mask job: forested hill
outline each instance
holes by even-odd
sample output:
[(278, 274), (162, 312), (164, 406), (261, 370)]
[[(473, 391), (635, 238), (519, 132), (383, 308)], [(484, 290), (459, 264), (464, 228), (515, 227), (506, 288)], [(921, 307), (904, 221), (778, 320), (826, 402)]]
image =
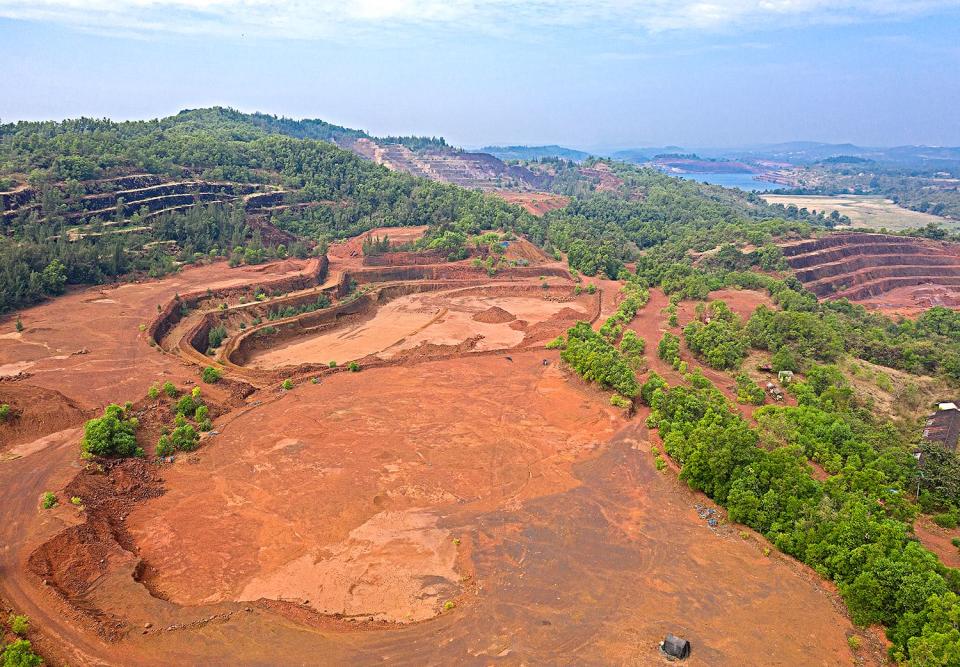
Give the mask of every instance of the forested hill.
[[(364, 133), (316, 120), (298, 121), (219, 108), (188, 110), (164, 119), (122, 122), (85, 118), (55, 122), (22, 122), (0, 126), (0, 311), (16, 308), (63, 290), (65, 284), (98, 283), (135, 270), (160, 275), (203, 256), (227, 256), (233, 261), (260, 261), (280, 251), (302, 255), (328, 240), (357, 234), (375, 226), (429, 224), (428, 241), (451, 231), (458, 235), (444, 242), (461, 245), (466, 235), (482, 228), (503, 228), (524, 233), (553, 252), (568, 253), (572, 267), (591, 275), (603, 270), (612, 277), (642, 253), (656, 252), (666, 261), (687, 261), (686, 250), (704, 252), (722, 242), (766, 244), (776, 235), (819, 221), (808, 216), (779, 219), (784, 212), (749, 194), (667, 177), (649, 170), (609, 161), (589, 160), (580, 165), (561, 160), (538, 164), (557, 186), (577, 196), (568, 207), (538, 220), (499, 199), (462, 188), (434, 183), (380, 167), (334, 145), (367, 137)], [(406, 138), (411, 144), (443, 140)]]
[(190, 110), (162, 120), (121, 122), (86, 118), (56, 122), (21, 122), (0, 127), (0, 311), (23, 306), (63, 290), (66, 284), (99, 283), (134, 270), (160, 275), (203, 256), (227, 256), (233, 261), (260, 261), (278, 253), (307, 254), (315, 245), (383, 225), (430, 224), (438, 234), (448, 225), (525, 228), (529, 216), (517, 207), (473, 191), (426, 181), (373, 164), (329, 142), (363, 134), (317, 121), (290, 121), (260, 114), (243, 114), (227, 108)]

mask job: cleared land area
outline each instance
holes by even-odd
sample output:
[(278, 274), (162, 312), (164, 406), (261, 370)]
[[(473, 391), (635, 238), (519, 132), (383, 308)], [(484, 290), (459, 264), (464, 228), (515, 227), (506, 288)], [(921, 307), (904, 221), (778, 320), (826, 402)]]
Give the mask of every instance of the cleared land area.
[(960, 223), (945, 218), (900, 207), (891, 200), (879, 196), (857, 195), (839, 195), (833, 196), (764, 194), (760, 196), (770, 204), (792, 205), (812, 211), (823, 212), (828, 215), (833, 211), (849, 217), (851, 227), (865, 228), (877, 231), (884, 229), (892, 231), (923, 227), (929, 224), (940, 225), (948, 229), (960, 229)]
[[(27, 398), (62, 387), (59, 402), (137, 399), (145, 430), (155, 439), (167, 409), (141, 399), (149, 384), (169, 379), (182, 387), (196, 381), (199, 365), (223, 363), (229, 378), (202, 391), (215, 408), (215, 431), (197, 451), (161, 465), (132, 459), (99, 470), (78, 464), (77, 446), (88, 403), (70, 410), (37, 410), (0, 462), (0, 503), (8, 520), (0, 523), (0, 596), (35, 618), (52, 640), (48, 653), (72, 664), (267, 663), (490, 663), (657, 663), (657, 642), (670, 630), (694, 641), (693, 665), (742, 665), (744, 637), (768, 647), (775, 664), (849, 664), (851, 624), (831, 586), (792, 559), (763, 553), (763, 538), (722, 525), (711, 529), (695, 509), (710, 502), (653, 466), (644, 408), (632, 417), (610, 405), (608, 395), (574, 377), (543, 344), (576, 320), (615, 310), (619, 284), (598, 280), (598, 295), (577, 294), (559, 264), (507, 269), (492, 278), (464, 263), (365, 268), (356, 241), (331, 248), (330, 267), (286, 262), (253, 269), (198, 268), (161, 280), (109, 290), (84, 290), (25, 311), (23, 336), (3, 339), (2, 361), (25, 372), (6, 384)], [(252, 315), (315, 297), (320, 289), (333, 297), (329, 308), (271, 322), (290, 329), (287, 337), (265, 338), (252, 354), (262, 368), (230, 364), (225, 350), (205, 355), (209, 326), (222, 322), (238, 338)], [(674, 379), (651, 352), (665, 329), (667, 297), (657, 289), (632, 325), (646, 339), (650, 365)], [(292, 369), (269, 365), (307, 358), (303, 345), (322, 363), (365, 355), (362, 370), (293, 368), (294, 388), (277, 390)], [(85, 510), (67, 504), (38, 514), (35, 499), (46, 489), (84, 498)], [(742, 315), (767, 298), (756, 291), (715, 292)], [(313, 333), (293, 325), (322, 315), (331, 326)], [(729, 393), (730, 377), (707, 369), (707, 377)], [(358, 299), (340, 298), (356, 280), (366, 289)], [(67, 333), (72, 347), (89, 351), (62, 359)], [(692, 305), (682, 303), (681, 320), (692, 318)]]
[[(263, 368), (335, 361), (339, 364), (371, 355), (390, 360), (400, 352), (422, 345), (460, 345), (475, 337), (480, 336), (471, 349), (479, 351), (513, 347), (523, 341), (527, 327), (545, 322), (557, 315), (565, 315), (564, 320), (586, 318), (589, 308), (586, 295), (578, 301), (550, 300), (534, 293), (529, 296), (506, 296), (484, 295), (482, 288), (407, 295), (393, 300), (377, 310), (370, 319), (351, 324), (334, 330), (256, 353), (248, 362), (252, 367)], [(484, 321), (494, 307), (504, 312), (493, 321)], [(573, 313), (561, 313), (569, 308)]]

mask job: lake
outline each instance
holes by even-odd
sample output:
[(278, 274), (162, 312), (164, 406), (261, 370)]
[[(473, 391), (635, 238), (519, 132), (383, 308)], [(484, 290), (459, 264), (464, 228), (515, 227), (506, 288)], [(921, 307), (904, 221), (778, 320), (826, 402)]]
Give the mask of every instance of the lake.
[(785, 187), (778, 184), (758, 179), (755, 174), (743, 173), (671, 173), (669, 175), (730, 188), (739, 188), (746, 191), (767, 191)]

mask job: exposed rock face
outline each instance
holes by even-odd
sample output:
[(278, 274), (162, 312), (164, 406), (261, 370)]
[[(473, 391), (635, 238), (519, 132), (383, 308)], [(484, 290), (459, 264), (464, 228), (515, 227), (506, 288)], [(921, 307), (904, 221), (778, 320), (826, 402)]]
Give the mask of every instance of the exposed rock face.
[(454, 184), (470, 188), (490, 189), (510, 187), (525, 189), (539, 189), (548, 188), (551, 179), (549, 175), (536, 173), (524, 167), (507, 164), (490, 154), (466, 152), (450, 148), (413, 151), (405, 146), (397, 144), (380, 144), (368, 139), (361, 139), (344, 146), (359, 155), (393, 170), (436, 181)]

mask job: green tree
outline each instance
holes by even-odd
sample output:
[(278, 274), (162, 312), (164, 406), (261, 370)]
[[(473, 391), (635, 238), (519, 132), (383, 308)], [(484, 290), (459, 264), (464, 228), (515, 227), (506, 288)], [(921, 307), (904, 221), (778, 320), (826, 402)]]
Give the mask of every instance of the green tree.
[(43, 664), (43, 660), (33, 652), (31, 642), (27, 640), (19, 639), (6, 646), (2, 653), (2, 667), (38, 667)]
[(127, 457), (137, 455), (138, 451), (135, 434), (138, 424), (136, 418), (127, 417), (125, 410), (118, 405), (112, 404), (105, 409), (102, 417), (89, 420), (84, 427), (84, 435), (81, 441), (81, 450), (86, 455), (110, 457)]

